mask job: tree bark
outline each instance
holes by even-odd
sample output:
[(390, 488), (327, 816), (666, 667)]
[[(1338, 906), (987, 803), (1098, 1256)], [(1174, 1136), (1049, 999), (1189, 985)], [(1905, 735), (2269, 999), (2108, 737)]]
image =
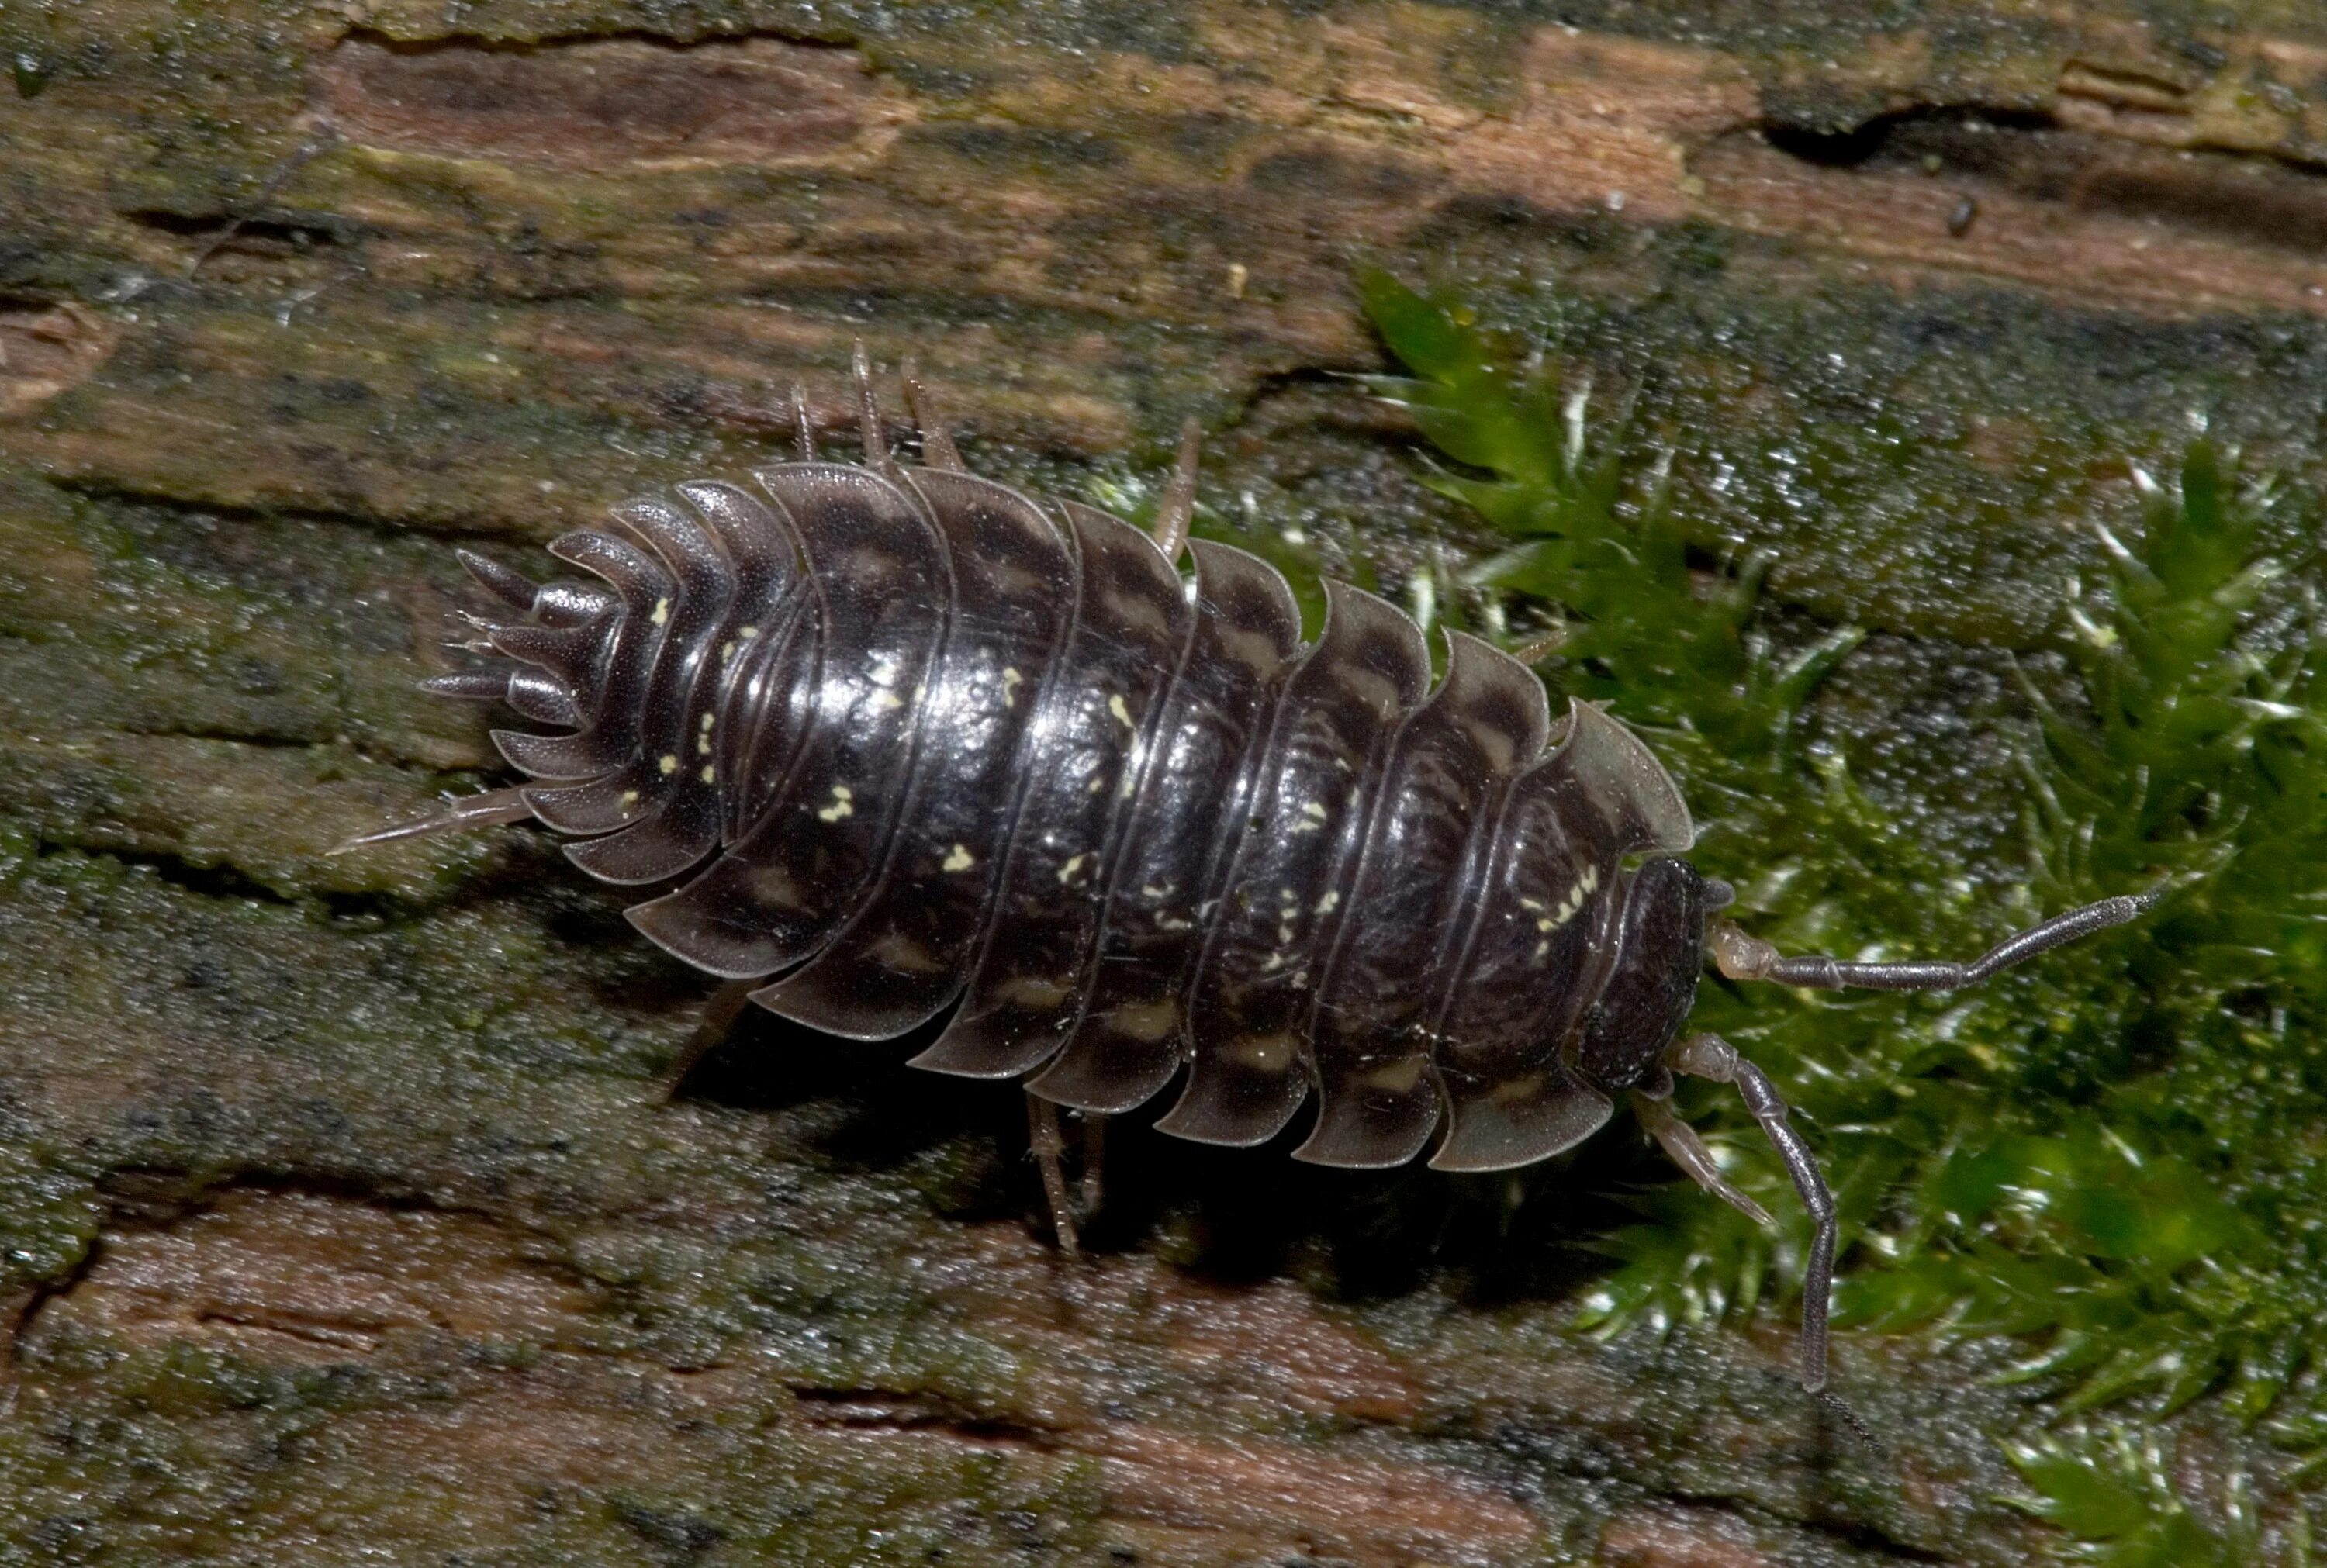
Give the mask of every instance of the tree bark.
[[(448, 540), (512, 559), (644, 487), (744, 467), (780, 442), (794, 380), (836, 430), (851, 345), (918, 361), (982, 471), (1076, 495), (1152, 486), (1183, 416), (1208, 429), (1207, 500), (1226, 523), (1387, 590), (1490, 543), (1481, 525), (1422, 489), (1411, 432), (1342, 376), (1385, 369), (1352, 285), (1369, 265), (1511, 301), (1575, 301), (1569, 352), (1637, 395), (1633, 417), (1677, 444), (1706, 539), (1773, 546), (1784, 611), (1873, 626), (1892, 656), (1856, 661), (1827, 698), (1885, 788), (1942, 788), (1956, 741), (1899, 713), (1979, 716), (1957, 677), (2043, 631), (2059, 580), (2098, 547), (2070, 523), (2134, 505), (2126, 467), (2205, 415), (2284, 472), (2316, 476), (2327, 362), (2327, 32), (2170, 20), (2171, 5), (2061, 13), (1939, 0), (1887, 32), (1840, 4), (1747, 27), (1722, 6), (1581, 5), (1564, 14), (1416, 5), (902, 7), (757, 4), (88, 4), (0, 13), (15, 84), (0, 127), (0, 1246), (10, 1411), (0, 1429), (0, 1562), (366, 1562), (2023, 1563), (2062, 1550), (2051, 1530), (2005, 1505), (2018, 1398), (1985, 1379), (2009, 1349), (1842, 1336), (1837, 1385), (1889, 1449), (1872, 1449), (1792, 1382), (1785, 1320), (1593, 1342), (1563, 1327), (1592, 1278), (1572, 1199), (1640, 1177), (1621, 1132), (1527, 1184), (1349, 1176), (1111, 1129), (1108, 1206), (1083, 1257), (1051, 1246), (1013, 1088), (925, 1079), (902, 1057), (747, 1020), (673, 1093), (665, 1080), (715, 985), (635, 940), (604, 891), (514, 830), (334, 858), (329, 847), (490, 770), (483, 722), (414, 693), (467, 599)], [(2010, 817), (2008, 779), (1947, 801), (1974, 841)]]

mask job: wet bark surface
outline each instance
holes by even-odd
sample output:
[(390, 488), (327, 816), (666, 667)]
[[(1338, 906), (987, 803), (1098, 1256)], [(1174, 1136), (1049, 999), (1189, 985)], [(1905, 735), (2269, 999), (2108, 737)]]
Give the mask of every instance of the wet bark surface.
[[(1107, 1204), (1080, 1259), (1048, 1238), (1014, 1089), (913, 1075), (905, 1046), (846, 1045), (748, 1018), (673, 1090), (668, 1080), (714, 985), (651, 950), (537, 835), (510, 831), (330, 858), (330, 845), (486, 775), (484, 721), (415, 694), (465, 602), (452, 540), (534, 565), (534, 546), (644, 486), (742, 468), (771, 447), (796, 378), (836, 425), (849, 345), (918, 359), (982, 471), (1107, 501), (1138, 493), (1185, 415), (1207, 425), (1215, 519), (1385, 590), (1489, 546), (1482, 526), (1421, 488), (1412, 433), (1341, 377), (1384, 368), (1351, 286), (1366, 265), (1490, 290), (1554, 285), (1593, 303), (1584, 349), (1691, 453), (1678, 476), (1705, 537), (1772, 546), (1777, 612), (1875, 629), (1822, 701), (1877, 788), (1934, 802), (1919, 826), (1977, 861), (2013, 809), (1967, 736), (2000, 696), (1994, 650), (2032, 646), (2090, 540), (2076, 519), (2131, 503), (2123, 459), (2205, 415), (2283, 471), (2316, 478), (2327, 369), (2327, 31), (2261, 4), (2241, 20), (1930, 4), (1874, 27), (1852, 5), (1748, 24), (1724, 7), (623, 5), (87, 5), (0, 17), (0, 1562), (1761, 1563), (2027, 1563), (2064, 1547), (2000, 1498), (2018, 1489), (1996, 1445), (2033, 1397), (1991, 1381), (2011, 1347), (1843, 1336), (1836, 1386), (1885, 1446), (1868, 1446), (1791, 1381), (1786, 1315), (1594, 1342), (1565, 1327), (1591, 1286), (1590, 1236), (1657, 1167), (1628, 1125), (1525, 1181), (1338, 1173), (1110, 1128)], [(1769, 453), (1799, 453), (1851, 508), (1808, 505)], [(2197, 1416), (2189, 1462), (2229, 1464), (2245, 1440)]]

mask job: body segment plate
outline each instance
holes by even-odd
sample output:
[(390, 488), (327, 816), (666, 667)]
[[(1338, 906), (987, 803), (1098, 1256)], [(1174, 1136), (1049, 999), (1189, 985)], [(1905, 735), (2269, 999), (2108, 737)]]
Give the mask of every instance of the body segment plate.
[(1299, 609), (1282, 576), (1263, 560), (1228, 546), (1196, 540), (1191, 546), (1197, 567), (1194, 630), (1114, 867), (1090, 994), (1069, 1045), (1030, 1088), (1060, 1103), (1091, 1111), (1127, 1111), (1162, 1089), (1179, 1069), (1187, 1052), (1187, 994), (1204, 936), (1202, 908), (1233, 814), (1244, 809), (1277, 681), (1300, 642)]
[(746, 978), (773, 973), (809, 957), (858, 904), (883, 861), (911, 772), (916, 736), (908, 696), (925, 681), (940, 650), (951, 604), (950, 570), (942, 542), (912, 499), (868, 469), (829, 463), (794, 463), (763, 471), (759, 477), (799, 537), (822, 645), (853, 654), (817, 662), (812, 714), (786, 775), (752, 829), (685, 888), (631, 910), (632, 923), (668, 949), (717, 974)]
[(1147, 537), (1117, 519), (1070, 503), (1059, 503), (1059, 515), (1077, 546), (1079, 588), (1074, 628), (1034, 720), (1041, 742), (1029, 757), (995, 907), (962, 1006), (938, 1041), (914, 1059), (917, 1065), (975, 1077), (1013, 1076), (1031, 1070), (1058, 1052), (1080, 1016), (1101, 921), (1116, 833), (1171, 677), (1179, 662), (1192, 621), (1180, 578)]
[(1210, 921), (1191, 1000), (1192, 1060), (1188, 1087), (1161, 1128), (1199, 1141), (1246, 1145), (1265, 1141), (1287, 1123), (1310, 1091), (1306, 1030), (1319, 974), (1340, 921), (1383, 752), (1405, 713), (1422, 699), (1431, 679), (1427, 648), (1414, 622), (1373, 595), (1329, 583), (1327, 621), (1319, 641), (1286, 682), (1245, 828)]
[(1075, 588), (1074, 560), (1066, 541), (1037, 505), (1005, 487), (960, 472), (915, 469), (902, 474), (943, 536), (953, 566), (957, 602), (944, 650), (924, 686), (905, 698), (921, 732), (915, 770), (886, 866), (857, 913), (820, 956), (753, 998), (780, 1013), (835, 1034), (864, 1039), (893, 1038), (934, 1016), (960, 994), (998, 882), (1033, 699), (1070, 626)]
[(1453, 975), (1463, 929), (1491, 848), (1491, 803), (1542, 751), (1549, 724), (1543, 686), (1524, 666), (1475, 639), (1453, 634), (1444, 682), (1403, 726), (1389, 759), (1341, 937), (1320, 990), (1312, 1031), (1322, 1101), (1316, 1127), (1294, 1157), (1326, 1164), (1369, 1167), (1399, 1165), (1420, 1153), (1440, 1121), (1440, 1091), (1431, 1071), (1432, 1027)]

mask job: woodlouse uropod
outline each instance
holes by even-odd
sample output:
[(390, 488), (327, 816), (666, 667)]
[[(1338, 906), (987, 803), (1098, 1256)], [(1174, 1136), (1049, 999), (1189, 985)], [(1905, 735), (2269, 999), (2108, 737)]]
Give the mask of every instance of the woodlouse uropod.
[[(1780, 954), (1714, 914), (1733, 893), (1681, 858), (1695, 836), (1688, 808), (1657, 758), (1621, 722), (1579, 701), (1554, 725), (1543, 684), (1518, 659), (1454, 631), (1437, 686), (1422, 630), (1381, 599), (1332, 583), (1322, 635), (1304, 646), (1293, 594), (1272, 566), (1229, 546), (1186, 539), (1196, 456), (1191, 437), (1152, 536), (1075, 501), (1033, 498), (969, 474), (907, 373), (924, 462), (907, 466), (888, 453), (860, 350), (861, 464), (818, 462), (797, 392), (800, 461), (759, 471), (760, 493), (706, 481), (616, 507), (617, 530), (569, 532), (548, 548), (601, 581), (541, 584), (464, 551), (468, 570), (518, 616), (463, 645), (498, 662), (423, 683), (435, 694), (498, 702), (564, 734), (495, 731), (501, 755), (536, 782), (480, 794), (353, 844), (531, 817), (569, 836), (568, 857), (613, 884), (692, 880), (629, 910), (647, 936), (696, 967), (740, 982), (775, 1012), (844, 1038), (892, 1038), (955, 1009), (916, 1066), (977, 1078), (1022, 1078), (1039, 1101), (1102, 1115), (1129, 1111), (1186, 1075), (1161, 1130), (1201, 1142), (1249, 1146), (1277, 1134), (1315, 1091), (1317, 1119), (1295, 1158), (1348, 1168), (1405, 1163), (1445, 1128), (1429, 1163), (1457, 1171), (1515, 1168), (1567, 1150), (1610, 1120), (1619, 1093), (1670, 1156), (1702, 1186), (1766, 1224), (1670, 1105), (1675, 1073), (1733, 1084), (1773, 1143), (1817, 1226), (1805, 1274), (1801, 1380), (1822, 1388), (1836, 1218), (1818, 1166), (1768, 1078), (1715, 1035), (1681, 1035), (1706, 959), (1729, 977), (1822, 988), (1950, 989), (2144, 910), (2149, 897), (2115, 897), (2051, 918), (1969, 962), (1872, 963)], [(1055, 1207), (1062, 1199), (1051, 1143), (1044, 1173)]]

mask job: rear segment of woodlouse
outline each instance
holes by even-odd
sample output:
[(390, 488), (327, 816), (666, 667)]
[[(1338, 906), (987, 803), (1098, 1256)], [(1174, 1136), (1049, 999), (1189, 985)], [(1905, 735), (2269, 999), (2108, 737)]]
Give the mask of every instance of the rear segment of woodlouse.
[[(1126, 1112), (1184, 1079), (1161, 1129), (1199, 1142), (1255, 1145), (1283, 1131), (1313, 1092), (1319, 1109), (1296, 1158), (1350, 1168), (1401, 1164), (1439, 1137), (1433, 1165), (1477, 1171), (1528, 1164), (1571, 1147), (1609, 1120), (1620, 1092), (1693, 1178), (1762, 1219), (1668, 1106), (1674, 1071), (1734, 1083), (1773, 1140), (1818, 1227), (1806, 1281), (1804, 1381), (1820, 1386), (1835, 1221), (1822, 1180), (1768, 1080), (1712, 1036), (1678, 1040), (1727, 890), (1677, 858), (1694, 837), (1687, 806), (1651, 752), (1599, 708), (1574, 703), (1555, 729), (1542, 686), (1524, 666), (1480, 640), (1450, 632), (1440, 682), (1416, 624), (1377, 597), (1329, 583), (1323, 630), (1305, 646), (1291, 591), (1266, 562), (1221, 544), (1188, 542), (1192, 580), (1178, 570), (1192, 445), (1157, 541), (1076, 502), (1033, 498), (964, 472), (941, 431), (926, 435), (921, 466), (891, 459), (865, 391), (864, 463), (818, 462), (808, 451), (743, 486), (696, 481), (615, 509), (616, 530), (569, 533), (549, 548), (597, 580), (537, 586), (505, 567), (464, 555), (477, 580), (517, 615), (465, 644), (498, 663), (425, 683), (451, 696), (495, 699), (563, 734), (494, 732), (504, 758), (532, 780), (358, 842), (529, 817), (576, 839), (565, 853), (592, 875), (621, 884), (685, 882), (629, 911), (652, 940), (783, 1014), (839, 1036), (887, 1039), (952, 1013), (917, 1065), (970, 1077), (1022, 1078), (1041, 1100), (1098, 1114)], [(1723, 925), (1709, 949), (1727, 973), (1809, 985), (1952, 985), (2139, 910), (2119, 899), (2060, 917), (1968, 966), (1785, 958)]]

